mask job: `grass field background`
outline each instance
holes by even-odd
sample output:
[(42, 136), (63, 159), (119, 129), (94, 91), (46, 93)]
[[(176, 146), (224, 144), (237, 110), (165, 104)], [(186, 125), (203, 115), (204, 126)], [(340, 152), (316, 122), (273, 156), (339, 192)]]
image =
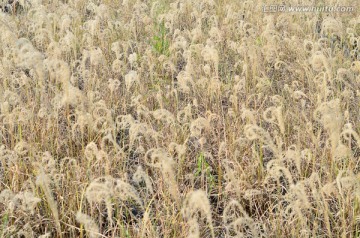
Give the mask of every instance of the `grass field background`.
[(358, 1), (288, 1), (286, 6), (353, 6), (352, 12), (323, 11), (303, 12), (264, 12), (264, 7), (282, 3), (274, 1), (206, 0), (160, 0), (102, 0), (3, 1), (0, 7), (0, 237), (115, 237), (128, 238), (212, 237), (255, 237), (360, 237), (360, 231), (360, 11)]

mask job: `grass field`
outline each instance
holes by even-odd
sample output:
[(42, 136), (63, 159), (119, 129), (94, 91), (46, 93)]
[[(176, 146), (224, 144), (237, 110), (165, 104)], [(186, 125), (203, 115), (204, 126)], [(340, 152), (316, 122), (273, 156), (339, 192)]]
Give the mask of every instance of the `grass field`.
[[(0, 0), (0, 237), (49, 237), (190, 238), (263, 238), (314, 237), (351, 238), (360, 237), (360, 4), (357, 0), (327, 1), (289, 1), (284, 8), (273, 9), (281, 1), (203, 0), (53, 0)], [(319, 7), (308, 11), (301, 6)], [(330, 11), (323, 7), (342, 6)], [(288, 6), (300, 6), (298, 10), (291, 10)]]

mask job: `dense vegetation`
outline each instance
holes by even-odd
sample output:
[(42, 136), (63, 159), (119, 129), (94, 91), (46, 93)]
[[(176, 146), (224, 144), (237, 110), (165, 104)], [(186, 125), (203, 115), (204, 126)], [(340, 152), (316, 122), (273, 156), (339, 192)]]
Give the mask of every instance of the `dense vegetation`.
[[(357, 0), (328, 3), (355, 7), (355, 12), (263, 13), (263, 4), (275, 4), (269, 1), (211, 0), (120, 0), (67, 0), (0, 1), (0, 237), (247, 237), (358, 237), (360, 233), (360, 61), (360, 18)], [(312, 1), (301, 1), (303, 5), (316, 4)], [(297, 0), (287, 4), (299, 4)]]

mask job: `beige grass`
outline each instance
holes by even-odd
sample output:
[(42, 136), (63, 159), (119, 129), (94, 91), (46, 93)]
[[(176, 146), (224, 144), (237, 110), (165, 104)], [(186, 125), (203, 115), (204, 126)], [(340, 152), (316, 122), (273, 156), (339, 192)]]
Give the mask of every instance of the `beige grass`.
[[(323, 5), (355, 6), (355, 12), (266, 13), (262, 11), (264, 4), (275, 4), (279, 1), (193, 0), (96, 0), (16, 1), (6, 7), (7, 1), (0, 2), (0, 237), (212, 237), (360, 237), (360, 231), (360, 28), (359, 5), (357, 0), (327, 1)], [(289, 1), (289, 5), (316, 5), (311, 1)]]

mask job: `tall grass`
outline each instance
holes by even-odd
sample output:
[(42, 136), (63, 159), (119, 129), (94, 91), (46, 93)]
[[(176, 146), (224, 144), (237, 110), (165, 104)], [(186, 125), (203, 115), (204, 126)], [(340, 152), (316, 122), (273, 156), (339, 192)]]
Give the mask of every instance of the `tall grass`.
[[(355, 7), (355, 12), (263, 13), (263, 6), (277, 3), (269, 1), (202, 0), (155, 1), (151, 0), (96, 0), (18, 1), (0, 1), (0, 237), (285, 237), (360, 237), (360, 53), (360, 23), (358, 3), (354, 0), (332, 1), (327, 3)], [(287, 4), (317, 5), (312, 1), (291, 1)]]

